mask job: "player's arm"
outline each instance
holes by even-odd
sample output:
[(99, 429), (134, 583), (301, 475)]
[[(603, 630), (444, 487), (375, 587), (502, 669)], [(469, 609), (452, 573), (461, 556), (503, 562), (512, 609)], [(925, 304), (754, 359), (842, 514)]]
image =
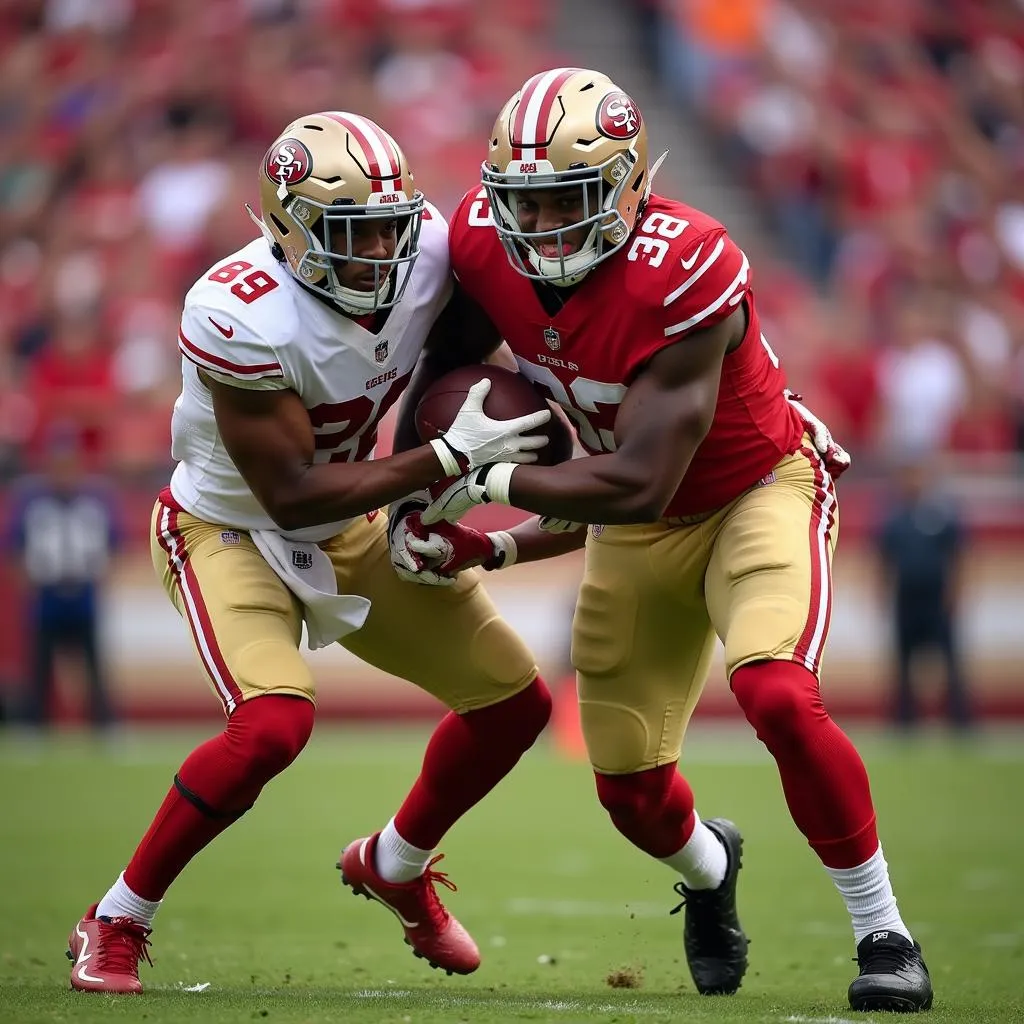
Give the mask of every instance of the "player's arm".
[(394, 452), (403, 452), (421, 445), (415, 426), (414, 414), (421, 397), (432, 383), (451, 370), (459, 366), (482, 362), (492, 356), (502, 343), (501, 337), (485, 312), (456, 282), (452, 295), (430, 330), (421, 356), (410, 382), (401, 399), (394, 438)]
[(228, 452), (250, 489), (275, 523), (284, 530), (293, 530), (361, 515), (452, 474), (461, 458), (479, 464), (487, 461), (485, 450), (496, 446), (518, 448), (514, 458), (531, 458), (537, 440), (518, 436), (540, 425), (536, 417), (501, 422), (490, 420), (481, 411), (485, 387), (471, 403), (468, 398), (444, 438), (388, 458), (355, 463), (314, 463), (315, 439), (309, 416), (297, 393), (290, 389), (262, 390), (234, 386), (199, 371), (210, 392), (219, 432)]
[[(746, 311), (741, 307), (724, 320), (655, 353), (631, 386), (621, 404), (615, 426), (616, 451), (548, 467), (489, 466), (463, 479), (469, 505), (484, 501), (498, 501), (540, 514), (572, 521), (611, 524), (650, 522), (661, 517), (680, 484), (696, 450), (710, 428), (716, 407), (723, 360), (727, 352), (741, 341), (746, 329)], [(465, 504), (451, 486), (423, 515), (427, 524)]]
[(507, 532), (515, 544), (517, 553), (516, 562), (529, 562), (541, 560), (580, 550), (585, 546), (587, 531), (586, 525), (581, 523), (571, 523), (572, 528), (557, 532), (548, 531), (541, 528), (542, 517), (533, 517), (517, 525)]

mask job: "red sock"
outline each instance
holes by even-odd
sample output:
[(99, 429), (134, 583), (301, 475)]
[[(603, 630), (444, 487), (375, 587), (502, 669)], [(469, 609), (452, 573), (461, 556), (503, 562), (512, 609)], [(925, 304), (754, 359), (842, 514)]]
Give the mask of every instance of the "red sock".
[(876, 823), (866, 768), (852, 743), (833, 721), (822, 704), (817, 678), (800, 664), (781, 661), (762, 661), (741, 667), (732, 674), (731, 687), (747, 719), (777, 762), (785, 797), (795, 823), (826, 866), (836, 868), (856, 867), (871, 858), (878, 846)]
[(545, 727), (551, 712), (551, 696), (543, 680), (538, 676), (532, 684), (512, 697), (495, 705), (462, 714), (448, 713), (437, 726), (426, 748), (421, 773), (396, 815), (395, 824), (398, 833), (410, 844), (424, 850), (434, 849), (455, 822), (490, 791), (507, 775)]
[(614, 825), (623, 836), (644, 852), (659, 859), (671, 856), (684, 846), (695, 828), (693, 791), (673, 763), (640, 772), (618, 776), (595, 774), (598, 796), (602, 805), (608, 812)]
[(304, 698), (273, 694), (246, 701), (235, 710), (223, 732), (195, 749), (183, 763), (167, 796), (125, 870), (125, 882), (132, 891), (146, 900), (159, 901), (189, 861), (252, 805), (265, 784), (293, 761), (305, 744), (312, 730), (314, 706)]

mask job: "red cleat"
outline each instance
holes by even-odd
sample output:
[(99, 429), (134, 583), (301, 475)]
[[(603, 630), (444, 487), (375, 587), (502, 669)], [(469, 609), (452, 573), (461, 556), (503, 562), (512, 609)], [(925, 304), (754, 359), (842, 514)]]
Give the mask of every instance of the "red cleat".
[(342, 871), (341, 882), (351, 888), (354, 894), (378, 901), (393, 913), (403, 926), (406, 941), (412, 948), (416, 956), (427, 960), (431, 967), (445, 970), (449, 974), (471, 974), (480, 965), (480, 954), (474, 940), (458, 921), (445, 909), (435, 890), (435, 883), (439, 883), (454, 891), (458, 891), (445, 873), (430, 870), (443, 855), (433, 857), (422, 877), (406, 883), (389, 883), (379, 876), (374, 865), (374, 854), (379, 834), (354, 841), (345, 848), (336, 866)]
[(121, 994), (141, 994), (143, 990), (138, 974), (139, 963), (143, 959), (152, 965), (148, 951), (150, 930), (126, 917), (110, 919), (96, 919), (94, 903), (70, 933), (67, 957), (75, 963), (71, 971), (70, 982), (73, 989), (81, 991)]

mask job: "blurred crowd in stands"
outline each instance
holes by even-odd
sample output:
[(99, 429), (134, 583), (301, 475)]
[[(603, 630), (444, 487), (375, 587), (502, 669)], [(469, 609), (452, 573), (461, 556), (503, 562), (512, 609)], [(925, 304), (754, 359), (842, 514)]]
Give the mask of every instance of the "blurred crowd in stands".
[(951, 451), (1019, 473), (1017, 455), (1024, 450), (1024, 0), (631, 0), (649, 29), (648, 43), (662, 79), (677, 100), (691, 107), (739, 178), (757, 192), (767, 219), (783, 241), (791, 270), (759, 262), (755, 286), (773, 344), (784, 354), (788, 369), (846, 443), (862, 453)]
[(524, 78), (559, 59), (542, 46), (549, 6), (540, 0), (491, 5), (468, 0), (34, 0), (5, 0), (0, 6), (0, 426), (0, 483), (35, 464), (50, 439), (76, 429), (88, 464), (129, 484), (160, 487), (169, 475), (169, 415), (180, 384), (176, 337), (181, 298), (201, 270), (255, 236), (242, 202), (255, 202), (258, 159), (290, 120), (310, 110), (348, 108), (377, 119), (401, 141), (422, 190), (447, 213), (477, 178), (487, 136), (499, 107)]
[[(312, 109), (352, 108), (377, 119), (401, 140), (424, 192), (447, 213), (476, 176), (487, 132), (501, 103), (529, 73), (581, 57), (551, 52), (549, 28), (555, 5), (541, 0), (374, 0), (4, 0), (0, 13), (0, 482), (28, 468), (56, 429), (77, 428), (88, 463), (148, 488), (167, 479), (169, 413), (179, 385), (175, 327), (183, 293), (204, 268), (254, 235), (241, 204), (255, 199), (257, 158), (292, 117)], [(627, 0), (646, 18), (653, 60), (676, 101), (697, 111), (721, 155), (759, 196), (789, 258), (755, 265), (765, 329), (796, 383), (858, 453), (951, 449), (1010, 460), (1024, 442), (1024, 0)]]

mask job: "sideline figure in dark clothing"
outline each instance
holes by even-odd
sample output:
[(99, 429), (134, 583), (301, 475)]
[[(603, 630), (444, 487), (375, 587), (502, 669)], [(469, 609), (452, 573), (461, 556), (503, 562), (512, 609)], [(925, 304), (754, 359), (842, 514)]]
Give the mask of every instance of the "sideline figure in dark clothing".
[(100, 601), (111, 554), (120, 543), (116, 508), (102, 478), (87, 476), (81, 464), (78, 440), (75, 435), (61, 434), (50, 441), (41, 474), (24, 477), (14, 485), (6, 546), (11, 557), (17, 560), (22, 577), (29, 677), (19, 718), (22, 725), (38, 728), (48, 725), (58, 652), (79, 656), (88, 688), (90, 723), (97, 728), (110, 727), (114, 720), (100, 644)]
[(946, 714), (952, 727), (966, 731), (972, 720), (968, 690), (961, 663), (958, 635), (958, 584), (959, 566), (964, 545), (964, 527), (953, 502), (934, 491), (933, 483), (938, 475), (927, 465), (903, 466), (897, 477), (899, 492), (882, 525), (879, 540), (880, 553), (890, 595), (896, 646), (896, 722), (901, 728), (911, 729), (920, 718), (914, 676), (914, 664), (919, 654), (934, 650), (942, 660), (947, 690)]

